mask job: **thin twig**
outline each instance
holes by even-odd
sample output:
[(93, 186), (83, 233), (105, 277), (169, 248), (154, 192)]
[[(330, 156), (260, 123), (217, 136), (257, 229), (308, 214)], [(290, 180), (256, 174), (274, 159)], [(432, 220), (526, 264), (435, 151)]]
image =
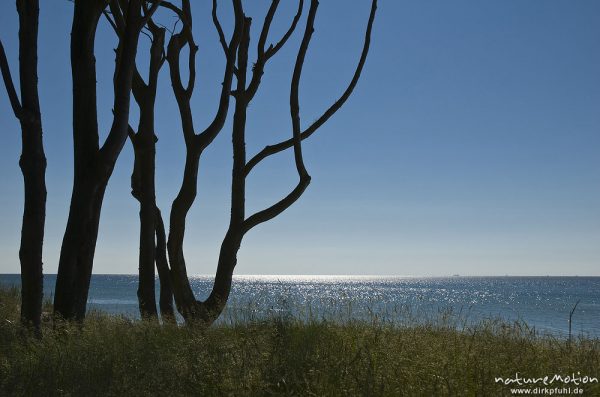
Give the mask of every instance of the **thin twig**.
[(570, 345), (572, 338), (572, 318), (575, 311), (577, 307), (580, 302), (580, 300), (578, 300), (571, 311), (570, 310), (569, 319), (569, 332), (568, 339), (569, 345)]
[(14, 113), (17, 119), (21, 119), (22, 111), (22, 106), (19, 99), (15, 89), (13, 81), (11, 75), (5, 51), (1, 40), (0, 43), (0, 68), (9, 99)]

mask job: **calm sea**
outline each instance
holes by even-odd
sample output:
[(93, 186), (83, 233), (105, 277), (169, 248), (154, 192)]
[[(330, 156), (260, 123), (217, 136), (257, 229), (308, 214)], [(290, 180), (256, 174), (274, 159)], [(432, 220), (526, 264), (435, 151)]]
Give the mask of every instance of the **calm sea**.
[[(580, 301), (574, 314), (572, 327), (574, 334), (600, 337), (600, 277), (457, 277), (435, 278), (362, 276), (287, 276), (236, 276), (228, 310), (222, 321), (253, 320), (269, 315), (288, 316), (306, 319), (350, 320), (354, 319), (404, 322), (444, 320), (460, 326), (474, 322), (502, 319), (510, 322), (520, 320), (541, 332), (563, 335), (568, 331), (570, 310)], [(88, 308), (134, 317), (138, 317), (136, 292), (137, 275), (93, 275), (91, 283)], [(211, 278), (207, 276), (192, 277), (192, 286), (199, 300), (206, 297), (211, 288)], [(52, 298), (56, 275), (45, 275), (45, 298)], [(0, 274), (0, 284), (20, 285), (19, 275)]]

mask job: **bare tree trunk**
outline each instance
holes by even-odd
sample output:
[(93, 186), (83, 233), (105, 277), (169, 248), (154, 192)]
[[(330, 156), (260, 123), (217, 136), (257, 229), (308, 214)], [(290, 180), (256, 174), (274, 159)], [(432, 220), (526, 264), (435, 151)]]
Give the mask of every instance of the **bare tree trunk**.
[(61, 248), (55, 293), (54, 310), (65, 318), (84, 318), (99, 221), (101, 205), (105, 189), (105, 182), (98, 180), (99, 172), (95, 160), (99, 152), (96, 98), (96, 75), (94, 49), (94, 42), (97, 25), (103, 6), (99, 1), (75, 1), (71, 38), (71, 57), (73, 88), (73, 127), (74, 149), (74, 182), (69, 215), (66, 229)]
[(38, 63), (37, 52), (39, 13), (39, 0), (17, 0), (16, 5), (19, 16), (19, 70), (21, 99), (18, 99), (2, 43), (0, 41), (0, 67), (7, 91), (15, 116), (19, 119), (22, 133), (22, 152), (19, 163), (24, 178), (24, 207), (19, 254), (21, 269), (21, 322), (27, 326), (33, 326), (36, 331), (40, 333), (41, 312), (43, 293), (42, 251), (44, 234), (46, 197), (45, 175), (46, 161), (43, 145), (41, 116), (39, 103), (37, 67)]
[[(140, 241), (138, 298), (141, 316), (146, 319), (157, 318), (155, 290), (155, 281), (154, 264), (158, 271), (160, 283), (160, 299), (159, 303), (161, 316), (164, 322), (174, 322), (175, 318), (173, 306), (173, 294), (171, 284), (169, 268), (167, 257), (165, 229), (161, 213), (156, 204), (154, 191), (155, 149), (155, 140), (154, 135), (151, 143), (144, 141), (144, 132), (129, 135), (134, 145), (135, 160), (134, 171), (132, 175), (132, 194), (140, 203)], [(144, 127), (140, 127), (139, 131), (145, 131)], [(147, 212), (152, 208), (152, 213)]]
[(91, 170), (83, 175), (91, 181), (80, 180), (75, 183), (67, 225), (61, 248), (55, 293), (54, 306), (55, 312), (64, 318), (82, 320), (85, 316), (87, 300), (99, 223), (101, 205), (107, 183), (100, 183), (92, 181)]
[(20, 120), (22, 131), (22, 153), (19, 164), (23, 174), (25, 189), (25, 198), (19, 255), (21, 264), (22, 293), (21, 321), (25, 324), (33, 325), (35, 329), (40, 330), (41, 309), (43, 296), (43, 274), (42, 251), (44, 235), (46, 196), (45, 176), (46, 160), (43, 146), (41, 117), (38, 93), (37, 60), (37, 48), (39, 9), (38, 0), (33, 1), (19, 0), (16, 5), (19, 12), (20, 27), (19, 34), (19, 61), (22, 107)]
[(171, 282), (170, 272), (167, 258), (166, 235), (164, 224), (160, 210), (156, 207), (156, 267), (159, 275), (160, 285), (160, 291), (159, 304), (162, 321), (175, 323), (175, 317), (173, 305), (173, 292)]
[(139, 280), (138, 297), (142, 316), (150, 317), (157, 317), (155, 290), (155, 213), (156, 205), (154, 179), (155, 169), (155, 152), (153, 127), (140, 127), (141, 131), (138, 144), (142, 147), (140, 155), (141, 172), (140, 213), (140, 245), (139, 268)]
[(21, 263), (22, 296), (21, 319), (23, 323), (32, 324), (36, 329), (40, 329), (41, 310), (43, 295), (43, 272), (42, 251), (44, 234), (46, 199), (45, 173), (46, 167), (46, 159), (43, 146), (41, 117), (38, 94), (37, 59), (37, 48), (39, 9), (38, 1), (18, 0), (17, 5), (20, 19), (19, 42), (22, 110), (21, 116), (22, 138), (22, 154), (19, 164), (23, 174), (25, 189), (25, 201), (19, 255)]
[[(154, 130), (154, 113), (158, 76), (161, 67), (165, 59), (163, 55), (164, 45), (165, 29), (159, 27), (149, 20), (147, 27), (152, 35), (152, 43), (150, 51), (150, 66), (148, 83), (146, 85), (136, 68), (133, 79), (133, 93), (140, 110), (140, 119), (137, 133), (130, 132), (130, 137), (133, 144), (135, 155), (134, 171), (132, 177), (132, 194), (140, 203), (140, 239), (138, 299), (142, 318), (157, 318), (157, 313), (155, 291), (155, 277), (156, 247), (155, 238), (157, 230), (157, 217), (160, 213), (157, 208), (155, 193), (155, 170), (156, 136)], [(166, 287), (165, 292), (170, 289), (170, 283)]]
[[(135, 157), (134, 175), (132, 175), (132, 195), (141, 203), (139, 212), (140, 222), (139, 268), (139, 282), (137, 294), (142, 318), (157, 317), (155, 290), (155, 274), (154, 270), (155, 260), (155, 229), (156, 204), (154, 187), (155, 157), (154, 135), (152, 127), (146, 122), (140, 122), (139, 132), (133, 137)], [(147, 119), (147, 115), (143, 111), (140, 120)]]
[(94, 43), (97, 23), (107, 3), (103, 0), (75, 0), (74, 14), (71, 38), (71, 59), (73, 83), (73, 108), (74, 166), (74, 184), (68, 221), (62, 245), (56, 284), (54, 307), (56, 313), (64, 318), (84, 320), (101, 209), (106, 187), (117, 159), (127, 138), (131, 87), (135, 64), (135, 59), (140, 31), (160, 2), (156, 2), (145, 18), (141, 16), (142, 0), (131, 0), (123, 2), (127, 9), (123, 35), (118, 45), (114, 81), (113, 123), (104, 145), (99, 148), (96, 99), (96, 73), (94, 51)]
[(210, 325), (219, 317), (225, 306), (231, 290), (233, 271), (237, 263), (237, 256), (243, 237), (243, 224), (245, 217), (245, 182), (244, 169), (246, 160), (245, 143), (245, 134), (248, 100), (246, 93), (246, 77), (248, 65), (248, 51), (250, 39), (251, 18), (245, 18), (243, 31), (237, 53), (237, 72), (236, 103), (233, 120), (232, 133), (233, 160), (232, 175), (230, 225), (221, 246), (215, 279), (211, 293), (206, 301), (202, 303), (202, 310), (190, 319), (195, 322), (200, 321), (206, 325)]
[(216, 274), (212, 290), (208, 298), (203, 302), (197, 302), (198, 308), (194, 311), (193, 315), (185, 320), (190, 323), (197, 323), (203, 326), (209, 326), (215, 322), (224, 310), (231, 291), (233, 271), (237, 263), (237, 254), (240, 248), (243, 236), (242, 231), (230, 227), (222, 243), (220, 251)]
[(181, 188), (172, 205), (170, 216), (169, 232), (167, 244), (172, 284), (174, 296), (178, 311), (186, 318), (188, 312), (192, 312), (196, 301), (188, 279), (183, 251), (183, 242), (185, 231), (186, 216), (193, 203), (196, 196), (198, 169), (200, 155), (193, 149), (188, 149)]

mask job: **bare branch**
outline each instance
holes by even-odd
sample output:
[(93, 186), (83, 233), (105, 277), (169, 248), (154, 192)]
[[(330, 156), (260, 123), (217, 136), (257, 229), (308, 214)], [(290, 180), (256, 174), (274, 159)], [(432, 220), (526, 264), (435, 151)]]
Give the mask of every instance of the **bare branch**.
[[(189, 38), (188, 41), (189, 50), (188, 65), (189, 72), (187, 88), (186, 86), (185, 90), (188, 97), (191, 97), (195, 84), (196, 76), (196, 64), (195, 60), (196, 54), (198, 50), (198, 47), (193, 40), (193, 38)], [(191, 37), (191, 29), (188, 31)]]
[(132, 125), (128, 125), (128, 136), (134, 146), (135, 146), (135, 139), (136, 133), (132, 127), (130, 126)]
[(151, 17), (147, 22), (147, 29), (153, 34), (159, 30), (163, 28), (159, 26), (158, 26)]
[[(191, 34), (191, 30), (188, 30), (188, 35), (183, 35), (186, 28), (186, 23), (184, 22), (181, 32), (171, 36), (167, 50), (167, 60), (169, 64), (170, 77), (172, 86), (181, 116), (183, 132), (186, 143), (191, 143), (195, 134), (194, 130), (192, 114), (191, 113), (190, 100), (194, 86), (195, 74), (195, 60), (196, 48)], [(187, 44), (190, 46), (188, 65), (190, 72), (190, 77), (186, 88), (183, 87), (180, 68), (180, 56), (182, 48)]]
[[(127, 138), (127, 130), (129, 118), (130, 98), (130, 93), (133, 83), (135, 71), (135, 60), (140, 31), (144, 27), (139, 25), (141, 18), (141, 0), (129, 0), (126, 14), (125, 29), (119, 40), (117, 59), (113, 81), (114, 101), (113, 109), (114, 113), (113, 121), (108, 135), (98, 153), (98, 169), (100, 174), (110, 177), (115, 163)], [(98, 10), (98, 17), (102, 14)]]
[[(124, 16), (119, 4), (118, 4), (117, 0), (110, 0), (109, 3), (110, 12), (113, 17), (112, 21), (109, 18), (109, 22), (110, 22), (114, 22), (114, 28), (116, 33), (120, 36), (125, 29), (125, 21)], [(103, 10), (104, 15), (108, 18), (106, 10)]]
[(22, 107), (14, 86), (5, 52), (2, 42), (0, 40), (0, 68), (9, 99), (14, 113), (17, 119), (21, 119), (22, 111)]
[(291, 83), (290, 96), (290, 112), (292, 121), (294, 153), (295, 161), (300, 180), (299, 185), (306, 179), (311, 180), (308, 174), (303, 161), (301, 147), (301, 132), (299, 100), (299, 85), (306, 54), (314, 31), (314, 22), (318, 6), (318, 0), (311, 0), (311, 4), (308, 17), (305, 31), (296, 60)]
[(159, 72), (164, 62), (164, 51), (165, 29), (157, 26), (150, 20), (148, 23), (149, 29), (152, 34), (152, 43), (150, 51), (150, 61), (148, 79), (148, 85), (151, 89), (152, 95), (155, 99)]
[[(123, 36), (125, 29), (125, 20), (117, 0), (111, 0), (109, 3), (110, 13), (105, 10), (102, 11), (105, 17), (108, 21), (119, 38)], [(147, 85), (137, 69), (137, 65), (135, 65), (132, 78), (132, 92), (138, 104), (143, 96), (144, 96)], [(152, 37), (142, 30), (141, 32), (148, 37), (152, 42)], [(155, 26), (150, 18), (148, 21), (149, 26), (151, 23)], [(144, 10), (147, 10), (145, 3), (143, 3)]]
[(219, 36), (219, 40), (226, 56), (227, 56), (228, 52), (228, 46), (226, 42), (225, 36), (218, 18), (217, 13), (217, 0), (213, 0), (212, 7), (212, 19), (216, 29)]
[(264, 70), (267, 61), (281, 49), (294, 31), (302, 13), (303, 5), (303, 0), (299, 0), (299, 4), (297, 12), (292, 22), (291, 26), (276, 46), (271, 45), (266, 51), (265, 48), (266, 43), (271, 24), (279, 4), (279, 0), (273, 0), (265, 18), (257, 46), (257, 60), (255, 66), (254, 64), (252, 79), (247, 89), (247, 97), (252, 99), (258, 90)]
[(145, 6), (146, 2), (142, 2), (144, 10), (144, 16), (142, 19), (142, 26), (146, 25), (146, 24), (151, 18), (161, 4), (162, 0), (156, 0), (152, 2), (152, 6), (148, 9)]
[(266, 55), (267, 59), (274, 55), (283, 47), (294, 31), (299, 20), (301, 16), (304, 2), (303, 0), (299, 0), (297, 13), (296, 14), (289, 29), (280, 40), (280, 41), (275, 44), (275, 46), (271, 45), (267, 51), (266, 50)]
[(281, 0), (272, 0), (271, 5), (268, 10), (263, 23), (263, 27), (262, 27), (257, 46), (258, 57), (263, 57), (265, 52), (265, 46), (271, 24), (279, 4)]
[(184, 39), (181, 33), (178, 33), (171, 36), (167, 48), (167, 58), (170, 68), (171, 83), (176, 97), (182, 96), (185, 92), (181, 78), (181, 75), (179, 61), (181, 51), (185, 44)]
[(257, 225), (268, 221), (274, 218), (283, 212), (299, 199), (309, 185), (310, 178), (306, 181), (302, 181), (284, 198), (270, 207), (254, 214), (247, 218), (243, 223), (243, 233), (246, 233)]
[(152, 40), (152, 36), (144, 30), (142, 30), (141, 33), (142, 34), (147, 37), (151, 42)]
[[(365, 35), (364, 43), (361, 55), (356, 69), (352, 79), (343, 94), (312, 124), (301, 133), (301, 140), (305, 139), (309, 137), (343, 106), (353, 91), (358, 82), (365, 63), (369, 49), (372, 28), (376, 12), (377, 4), (377, 0), (372, 0), (372, 5)], [(289, 139), (273, 145), (267, 146), (253, 157), (247, 164), (245, 170), (247, 176), (256, 165), (267, 157), (280, 152), (293, 146), (293, 139)]]
[(284, 198), (270, 207), (258, 212), (246, 219), (243, 223), (243, 232), (245, 233), (257, 225), (272, 219), (280, 214), (288, 208), (300, 198), (310, 183), (311, 178), (306, 169), (303, 160), (301, 146), (301, 135), (299, 105), (299, 86), (301, 75), (306, 53), (308, 49), (314, 28), (314, 22), (318, 6), (318, 0), (311, 0), (311, 4), (304, 34), (296, 59), (291, 85), (290, 96), (290, 114), (292, 119), (294, 156), (299, 179), (298, 183), (294, 189)]
[(241, 0), (233, 0), (235, 17), (235, 26), (233, 34), (226, 53), (227, 59), (220, 97), (218, 110), (212, 122), (202, 133), (198, 135), (198, 142), (202, 150), (211, 143), (223, 127), (227, 116), (231, 92), (231, 88), (234, 72), (236, 57), (236, 53), (245, 25), (249, 20), (245, 19), (241, 4)]
[[(172, 35), (168, 45), (167, 59), (170, 64), (172, 85), (175, 92), (175, 95), (179, 97), (178, 101), (186, 98), (189, 102), (195, 83), (196, 71), (195, 62), (195, 58), (198, 48), (194, 41), (192, 30), (192, 18), (189, 0), (184, 0), (182, 9), (177, 11), (179, 18), (183, 25), (179, 33)], [(181, 51), (187, 44), (189, 48), (188, 66), (189, 72), (188, 86), (184, 88), (181, 79), (181, 75), (179, 65), (179, 59)]]
[(119, 30), (116, 24), (116, 23), (111, 16), (111, 15), (112, 14), (105, 10), (103, 10), (103, 14), (115, 32), (118, 36), (120, 34)]
[[(196, 74), (195, 63), (195, 56), (197, 49), (194, 41), (191, 27), (188, 23), (191, 19), (191, 12), (189, 8), (189, 3), (184, 2), (183, 19), (183, 26), (180, 32), (172, 36), (168, 43), (167, 59), (169, 66), (172, 86), (178, 105), (182, 122), (183, 131), (186, 144), (196, 143), (197, 149), (202, 150), (211, 143), (223, 126), (227, 115), (235, 64), (235, 55), (243, 27), (243, 11), (240, 0), (233, 0), (235, 16), (235, 28), (230, 43), (226, 47), (226, 53), (227, 59), (218, 109), (213, 120), (207, 128), (199, 134), (195, 135), (190, 105), (190, 99), (193, 91)], [(190, 46), (188, 63), (189, 75), (188, 86), (184, 88), (182, 82), (179, 61), (181, 50), (186, 45)]]
[(148, 3), (154, 4), (159, 3), (159, 6), (170, 10), (176, 13), (181, 19), (185, 19), (183, 12), (180, 8), (176, 6), (172, 3), (168, 1), (148, 0), (145, 1)]
[(137, 103), (142, 108), (149, 100), (153, 102), (156, 96), (156, 86), (160, 70), (164, 62), (164, 45), (165, 29), (158, 26), (150, 19), (147, 24), (150, 34), (146, 33), (151, 40), (150, 59), (148, 78), (148, 83), (145, 82), (136, 65), (134, 69), (132, 80), (132, 92)]
[(141, 75), (136, 64), (132, 77), (132, 91), (134, 98), (138, 104), (142, 101), (146, 93), (148, 86)]

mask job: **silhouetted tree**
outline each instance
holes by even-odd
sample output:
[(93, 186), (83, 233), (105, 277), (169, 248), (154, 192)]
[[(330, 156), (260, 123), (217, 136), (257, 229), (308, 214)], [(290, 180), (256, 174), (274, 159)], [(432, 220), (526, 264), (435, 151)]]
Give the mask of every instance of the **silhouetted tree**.
[(140, 110), (140, 115), (137, 133), (130, 129), (130, 139), (133, 145), (135, 154), (134, 169), (131, 179), (132, 194), (140, 203), (140, 237), (138, 298), (140, 306), (140, 311), (143, 317), (157, 316), (155, 297), (155, 257), (156, 211), (155, 182), (155, 144), (156, 136), (154, 132), (154, 106), (156, 95), (158, 73), (164, 61), (163, 57), (165, 30), (156, 26), (149, 21), (148, 26), (153, 38), (151, 47), (150, 68), (148, 83), (144, 82), (138, 72), (134, 73), (133, 93)]
[[(169, 43), (167, 55), (173, 88), (180, 112), (186, 148), (186, 161), (182, 185), (171, 209), (168, 249), (174, 296), (178, 310), (188, 322), (210, 325), (216, 320), (224, 308), (230, 294), (233, 272), (237, 262), (237, 254), (245, 234), (259, 224), (271, 220), (291, 206), (303, 193), (311, 181), (303, 161), (301, 141), (313, 133), (331, 117), (347, 100), (357, 83), (363, 68), (369, 48), (371, 32), (378, 1), (373, 0), (366, 31), (362, 53), (352, 80), (340, 98), (306, 129), (301, 130), (298, 94), (302, 69), (313, 31), (318, 5), (318, 0), (311, 0), (302, 41), (296, 57), (290, 92), (290, 111), (292, 122), (292, 137), (288, 140), (268, 146), (247, 162), (245, 150), (246, 119), (248, 107), (259, 88), (266, 64), (285, 44), (294, 31), (303, 10), (303, 0), (299, 1), (298, 11), (285, 35), (274, 45), (266, 46), (269, 30), (280, 1), (273, 0), (263, 23), (257, 46), (257, 58), (248, 84), (248, 54), (251, 19), (244, 15), (241, 2), (235, 0), (236, 30), (231, 41), (227, 44), (216, 14), (216, 0), (213, 0), (213, 20), (218, 31), (221, 43), (227, 57), (224, 81), (217, 114), (209, 127), (200, 134), (196, 134), (193, 124), (190, 102), (195, 80), (195, 56), (196, 48), (191, 35), (192, 20), (188, 1), (184, 0), (181, 18), (183, 26), (180, 32), (172, 37)], [(220, 132), (224, 123), (230, 95), (236, 100), (232, 131), (233, 161), (231, 195), (231, 214), (229, 226), (221, 245), (215, 278), (211, 293), (205, 301), (196, 301), (187, 276), (183, 248), (186, 216), (195, 199), (197, 190), (199, 161), (202, 153)], [(300, 181), (289, 194), (273, 205), (247, 217), (245, 211), (245, 181), (251, 170), (266, 157), (292, 147)], [(179, 55), (186, 44), (189, 48), (189, 85), (184, 88), (181, 82)], [(231, 82), (235, 74), (237, 83), (235, 90), (231, 90)], [(239, 46), (235, 45), (239, 36)]]
[[(186, 216), (196, 197), (199, 160), (202, 153), (214, 140), (223, 127), (227, 116), (235, 67), (236, 53), (245, 31), (249, 26), (250, 19), (244, 16), (241, 0), (233, 0), (235, 19), (235, 25), (231, 40), (227, 43), (217, 16), (217, 3), (213, 0), (213, 21), (218, 33), (226, 58), (225, 70), (218, 108), (213, 121), (199, 134), (195, 133), (190, 102), (195, 83), (195, 57), (197, 49), (192, 33), (192, 16), (189, 0), (183, 0), (179, 15), (182, 22), (182, 27), (179, 33), (173, 35), (169, 41), (167, 55), (170, 70), (171, 82), (180, 113), (186, 149), (186, 159), (183, 180), (180, 190), (171, 207), (169, 237), (167, 242), (174, 296), (178, 310), (187, 320), (195, 311), (196, 301), (188, 281), (183, 254), (183, 244)], [(189, 50), (189, 77), (187, 87), (183, 86), (180, 71), (180, 53), (186, 45)]]
[(46, 199), (46, 188), (45, 181), (46, 159), (44, 152), (42, 136), (42, 126), (38, 93), (38, 82), (37, 69), (38, 63), (37, 50), (39, 11), (39, 0), (17, 0), (16, 5), (19, 16), (19, 61), (20, 99), (16, 92), (11, 76), (4, 48), (0, 41), (0, 67), (9, 98), (15, 115), (20, 122), (22, 134), (22, 152), (19, 163), (24, 181), (25, 198), (19, 254), (21, 269), (21, 320), (24, 324), (34, 326), (36, 330), (40, 331), (40, 323), (43, 293), (42, 249), (44, 234)]
[[(157, 318), (154, 266), (156, 262), (160, 280), (160, 309), (163, 320), (174, 321), (173, 299), (166, 253), (166, 238), (161, 214), (156, 204), (155, 187), (155, 158), (157, 138), (154, 129), (154, 116), (158, 77), (160, 70), (166, 59), (164, 51), (165, 37), (165, 29), (158, 26), (150, 18), (146, 27), (150, 33), (151, 43), (148, 82), (146, 83), (136, 67), (133, 74), (132, 91), (140, 110), (140, 116), (137, 131), (129, 127), (129, 137), (134, 149), (134, 167), (131, 178), (132, 195), (140, 204), (139, 284), (138, 289), (138, 300), (142, 318)], [(106, 11), (105, 16), (119, 37), (124, 33), (124, 16), (115, 0), (109, 2), (110, 12)]]
[(65, 318), (82, 320), (85, 316), (86, 307), (101, 210), (105, 190), (115, 164), (128, 136), (130, 96), (139, 36), (141, 31), (160, 4), (158, 0), (147, 8), (144, 0), (121, 0), (116, 4), (123, 16), (123, 31), (116, 50), (116, 63), (114, 77), (114, 97), (112, 125), (103, 146), (99, 145), (96, 92), (96, 70), (94, 48), (97, 24), (107, 5), (106, 0), (75, 0), (71, 39), (71, 60), (73, 88), (74, 181), (68, 220), (61, 249), (55, 293), (54, 312)]

